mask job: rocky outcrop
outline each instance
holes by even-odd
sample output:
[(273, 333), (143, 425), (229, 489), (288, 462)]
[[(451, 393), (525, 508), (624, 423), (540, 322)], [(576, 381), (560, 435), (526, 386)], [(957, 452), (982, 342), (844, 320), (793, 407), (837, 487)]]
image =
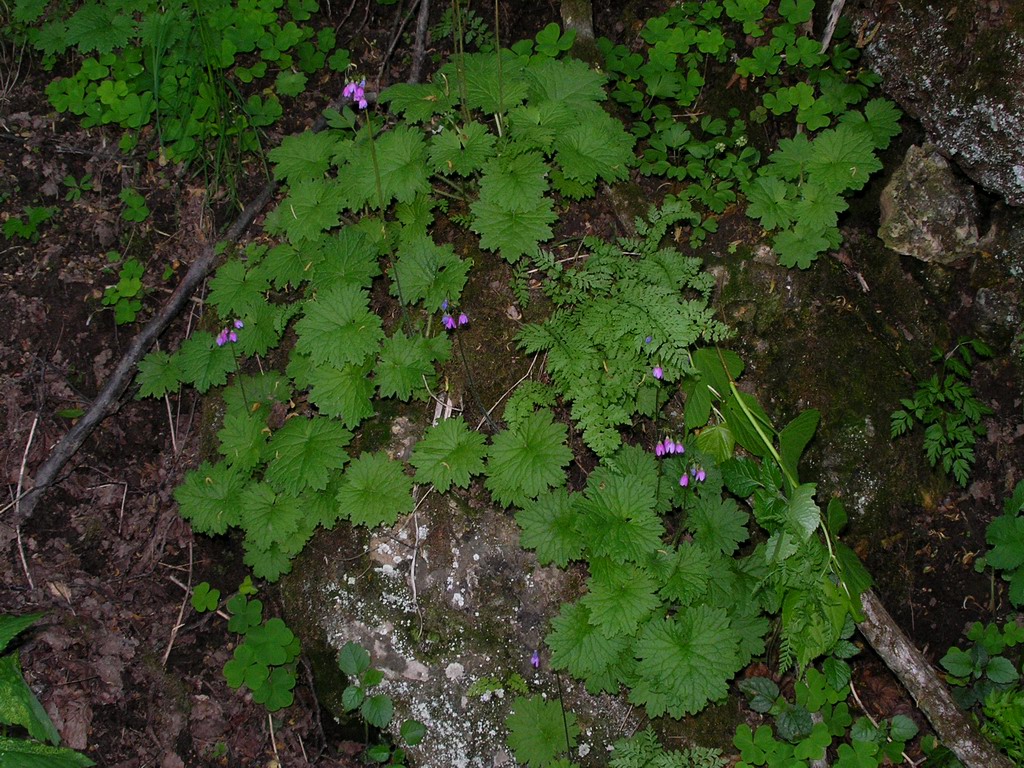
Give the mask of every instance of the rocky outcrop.
[(880, 199), (881, 214), (879, 236), (887, 247), (901, 254), (912, 256), (925, 262), (949, 265), (973, 254), (978, 248), (978, 205), (974, 187), (954, 173), (945, 159), (933, 146), (910, 146), (902, 164), (895, 170)]
[(1024, 5), (1015, 0), (967, 0), (954, 4), (921, 0), (867, 0), (847, 9), (866, 44), (867, 64), (884, 78), (883, 88), (912, 117), (921, 123), (931, 141), (981, 187), (1004, 198), (1010, 205), (1024, 206)]

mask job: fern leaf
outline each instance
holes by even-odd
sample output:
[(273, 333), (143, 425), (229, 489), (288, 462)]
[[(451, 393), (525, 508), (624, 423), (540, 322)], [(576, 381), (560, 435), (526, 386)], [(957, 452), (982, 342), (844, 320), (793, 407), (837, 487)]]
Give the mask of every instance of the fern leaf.
[(443, 420), (428, 430), (422, 440), (415, 445), (410, 462), (416, 469), (416, 482), (430, 482), (440, 492), (445, 492), (453, 485), (463, 488), (468, 488), (472, 476), (482, 473), (484, 469), (483, 459), (486, 454), (484, 435), (469, 429), (463, 418), (459, 417)]

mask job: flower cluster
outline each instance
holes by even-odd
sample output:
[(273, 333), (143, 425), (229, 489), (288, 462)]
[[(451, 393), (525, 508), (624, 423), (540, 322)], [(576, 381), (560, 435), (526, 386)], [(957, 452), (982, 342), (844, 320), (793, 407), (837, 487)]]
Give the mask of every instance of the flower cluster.
[(443, 313), (442, 318), (442, 323), (445, 328), (449, 330), (468, 324), (469, 320), (468, 315), (464, 312), (459, 312), (457, 316), (453, 316), (453, 312), (449, 312), (449, 303), (446, 298), (442, 303), (441, 308)]
[(706, 478), (706, 471), (701, 467), (694, 465), (690, 469), (688, 474), (684, 472), (679, 481), (680, 486), (687, 487), (691, 481), (695, 483), (702, 483)]
[(671, 438), (665, 437), (662, 441), (658, 442), (655, 447), (655, 453), (658, 458), (662, 457), (666, 455), (679, 454), (685, 453), (685, 446), (681, 443), (674, 442)]
[(343, 97), (351, 100), (356, 103), (359, 109), (364, 110), (368, 107), (368, 102), (365, 96), (365, 88), (366, 82), (364, 78), (359, 83), (353, 82), (348, 83), (343, 90)]
[(244, 324), (241, 320), (235, 319), (231, 325), (224, 328), (220, 331), (216, 338), (216, 343), (219, 348), (228, 343), (234, 343), (238, 341), (238, 337), (237, 330), (244, 328)]

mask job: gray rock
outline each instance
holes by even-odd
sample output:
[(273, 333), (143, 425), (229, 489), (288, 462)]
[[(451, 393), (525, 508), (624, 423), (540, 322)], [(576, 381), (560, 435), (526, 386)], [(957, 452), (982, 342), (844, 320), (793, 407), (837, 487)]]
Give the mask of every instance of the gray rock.
[(922, 0), (865, 0), (859, 9), (847, 6), (863, 39), (871, 38), (866, 50), (868, 65), (884, 77), (883, 88), (907, 113), (921, 123), (933, 143), (979, 185), (1003, 197), (1010, 205), (1024, 206), (1024, 7), (1016, 0), (966, 0), (955, 4)]
[(947, 162), (932, 146), (910, 146), (903, 163), (893, 174), (880, 199), (881, 219), (878, 234), (887, 247), (901, 254), (912, 256), (926, 262), (948, 265), (974, 254), (978, 246), (978, 204), (974, 188), (955, 174)]

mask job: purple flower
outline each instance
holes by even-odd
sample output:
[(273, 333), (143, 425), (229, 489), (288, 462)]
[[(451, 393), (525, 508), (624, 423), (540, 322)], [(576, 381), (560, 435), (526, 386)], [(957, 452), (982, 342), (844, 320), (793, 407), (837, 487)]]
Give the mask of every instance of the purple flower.
[(703, 482), (706, 478), (706, 474), (704, 469), (700, 467), (695, 466), (690, 469), (691, 476), (695, 479), (696, 482)]
[(359, 109), (364, 110), (368, 107), (368, 103), (365, 97), (365, 86), (366, 82), (364, 78), (359, 83), (353, 82), (348, 83), (343, 90), (343, 97), (351, 100), (357, 103)]
[(652, 343), (652, 338), (651, 336), (647, 336), (645, 339), (645, 344), (649, 344)]
[(222, 329), (218, 334), (216, 338), (216, 346), (220, 347), (224, 346), (228, 341), (228, 333), (227, 329)]
[(661, 380), (663, 377), (663, 370), (661, 366), (655, 366), (652, 371), (652, 374), (655, 379)]
[(458, 315), (457, 325), (461, 327), (461, 326), (469, 323), (469, 319), (466, 313), (460, 312), (459, 317)]
[(534, 669), (539, 669), (540, 663), (540, 659), (538, 650), (534, 650), (530, 658), (530, 662)]
[(448, 310), (449, 306), (449, 301), (446, 297), (446, 299), (444, 299), (441, 305), (441, 309), (444, 313)]
[(665, 453), (665, 448), (663, 442), (659, 441), (655, 447), (655, 453), (658, 458), (663, 457)]
[(681, 477), (679, 481), (679, 485), (684, 488), (688, 486), (689, 482), (689, 476), (684, 473)]
[(235, 329), (240, 329), (244, 328), (244, 323), (240, 319), (236, 319), (235, 321), (234, 319), (233, 325)]
[(216, 338), (216, 346), (221, 347), (228, 343), (236, 343), (238, 340), (238, 335), (235, 329), (241, 329), (245, 326), (241, 320), (237, 319), (230, 325), (223, 328), (218, 334)]
[(455, 320), (450, 314), (446, 313), (442, 315), (442, 323), (446, 329), (451, 330), (455, 329), (457, 325)]

